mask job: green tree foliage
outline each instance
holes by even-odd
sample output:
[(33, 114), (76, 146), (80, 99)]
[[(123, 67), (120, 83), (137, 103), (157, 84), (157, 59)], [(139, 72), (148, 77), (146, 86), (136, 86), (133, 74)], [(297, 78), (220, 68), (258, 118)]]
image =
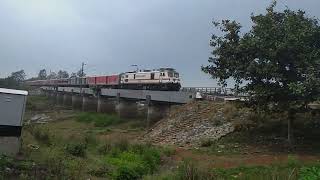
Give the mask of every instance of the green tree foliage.
[(57, 74), (54, 72), (50, 72), (50, 73), (47, 77), (47, 79), (57, 79)]
[(22, 84), (25, 79), (26, 75), (24, 71), (25, 70), (19, 70), (21, 71), (12, 72), (11, 75), (6, 78), (2, 79), (0, 79), (0, 86), (1, 88), (5, 88), (20, 89)]
[(77, 73), (72, 72), (70, 75), (70, 78), (74, 78), (77, 77)]
[(11, 73), (10, 79), (11, 78), (15, 81), (19, 83), (23, 82), (25, 79), (26, 75), (24, 71), (25, 70), (21, 70), (16, 72)]
[(267, 10), (267, 14), (261, 15), (251, 16), (253, 25), (250, 31), (240, 36), (241, 25), (234, 21), (224, 20), (220, 23), (214, 22), (214, 25), (224, 32), (222, 36), (213, 35), (210, 44), (213, 48), (212, 55), (209, 59), (210, 65), (202, 67), (203, 71), (212, 75), (213, 78), (218, 78), (222, 84), (226, 84), (227, 78), (233, 78), (239, 84), (243, 83), (245, 85), (241, 89), (251, 94), (252, 100), (259, 105), (267, 105), (271, 102), (276, 108), (286, 109), (289, 107), (299, 107), (304, 108), (306, 104), (319, 98), (320, 88), (320, 28), (317, 20), (307, 17), (303, 11), (292, 11), (288, 9), (282, 12), (276, 12), (274, 9), (277, 3), (273, 3)]
[[(209, 65), (201, 67), (203, 71), (218, 79), (221, 84), (226, 85), (226, 80), (232, 77), (236, 82), (236, 89), (249, 93), (252, 105), (270, 110), (275, 110), (288, 111), (290, 120), (296, 110), (305, 110), (307, 104), (318, 99), (320, 92), (320, 28), (317, 19), (311, 18), (302, 11), (294, 11), (287, 9), (281, 12), (275, 11), (276, 1), (267, 8), (266, 14), (252, 15), (251, 18), (253, 25), (250, 31), (246, 33), (241, 33), (241, 25), (235, 21), (225, 20), (213, 23), (215, 27), (222, 31), (222, 35), (213, 34), (209, 45), (213, 48), (212, 55), (209, 59)], [(244, 86), (239, 88), (241, 84)]]
[(65, 78), (69, 78), (69, 75), (67, 71), (59, 70), (57, 74), (57, 77), (60, 79)]
[(42, 80), (47, 79), (47, 76), (46, 69), (43, 69), (39, 71), (38, 75), (38, 79)]

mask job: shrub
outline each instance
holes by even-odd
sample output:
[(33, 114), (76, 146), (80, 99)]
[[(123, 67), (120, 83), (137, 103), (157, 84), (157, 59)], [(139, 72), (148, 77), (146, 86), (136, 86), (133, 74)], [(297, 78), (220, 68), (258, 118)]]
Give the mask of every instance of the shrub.
[(300, 178), (298, 179), (305, 180), (309, 180), (320, 179), (320, 167), (316, 167), (317, 166), (313, 167), (305, 167), (301, 168), (299, 172), (300, 174)]
[(288, 162), (287, 163), (289, 167), (295, 167), (299, 166), (299, 162), (300, 163), (296, 157), (292, 155), (288, 155)]
[(201, 139), (200, 142), (201, 147), (209, 147), (214, 144), (214, 141), (210, 139), (206, 138), (207, 139)]
[(85, 172), (86, 164), (84, 160), (82, 159), (74, 159), (66, 161), (66, 167), (67, 165), (66, 173), (68, 177), (68, 179), (80, 179), (84, 177), (85, 176)]
[(84, 143), (88, 146), (89, 145), (96, 146), (98, 143), (98, 141), (96, 137), (92, 134), (86, 134), (84, 138)]
[(128, 139), (124, 138), (125, 137), (120, 137), (118, 141), (115, 141), (114, 146), (114, 147), (119, 149), (121, 152), (126, 151), (128, 150), (130, 145)]
[(146, 172), (146, 168), (142, 159), (139, 155), (132, 152), (121, 152), (117, 157), (109, 158), (108, 157), (108, 162), (113, 165), (116, 166), (116, 170), (113, 174), (114, 179), (124, 180), (128, 179), (128, 180), (141, 178), (144, 173)]
[(156, 170), (160, 163), (160, 151), (157, 149), (151, 146), (143, 144), (137, 144), (126, 147), (127, 150), (121, 149), (125, 151), (120, 151), (121, 148), (117, 147), (118, 152), (107, 157), (107, 162), (114, 166), (116, 170), (113, 174), (114, 179), (140, 179), (144, 174), (152, 173)]
[(52, 143), (50, 132), (48, 128), (45, 128), (40, 126), (36, 126), (32, 128), (31, 133), (35, 138), (37, 140), (42, 143), (46, 145), (51, 145)]
[(67, 160), (66, 156), (62, 150), (57, 148), (49, 148), (45, 151), (43, 152), (46, 153), (42, 156), (45, 158), (43, 162), (44, 162), (44, 164), (47, 168), (49, 174), (54, 175), (52, 176), (57, 177), (60, 179), (66, 176), (66, 164)]
[(162, 150), (163, 154), (169, 157), (170, 156), (174, 155), (176, 152), (175, 148), (174, 147), (166, 146), (162, 148)]
[(111, 152), (113, 148), (113, 146), (110, 141), (108, 141), (98, 147), (97, 149), (99, 153), (103, 155)]
[(213, 179), (213, 177), (211, 173), (209, 171), (201, 170), (191, 161), (189, 160), (184, 160), (179, 166), (176, 174), (174, 179), (183, 180), (196, 180), (209, 179)]
[(160, 163), (160, 152), (154, 148), (148, 148), (147, 150), (146, 148), (142, 155), (141, 153), (142, 158), (145, 163), (146, 168), (148, 173), (153, 173), (156, 169)]
[(66, 149), (65, 147), (67, 153), (68, 153), (74, 156), (80, 157), (84, 157), (86, 153), (86, 144), (82, 143), (69, 143), (68, 145), (67, 143)]

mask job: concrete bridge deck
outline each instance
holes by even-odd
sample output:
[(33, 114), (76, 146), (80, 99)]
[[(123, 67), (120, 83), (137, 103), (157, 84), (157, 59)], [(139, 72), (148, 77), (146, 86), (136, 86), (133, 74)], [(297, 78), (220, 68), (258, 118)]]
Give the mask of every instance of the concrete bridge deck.
[[(142, 90), (138, 90), (118, 89), (101, 89), (101, 93), (100, 94), (101, 96), (112, 97), (117, 97), (131, 99), (144, 100), (148, 100), (161, 102), (178, 103), (182, 104), (187, 103), (191, 101), (195, 98), (195, 92), (175, 91), (160, 91)], [(95, 90), (93, 90), (89, 88), (67, 87), (58, 87), (58, 89), (57, 90), (52, 87), (41, 87), (42, 90), (51, 91), (52, 91), (81, 94), (92, 95), (96, 95), (94, 91)]]

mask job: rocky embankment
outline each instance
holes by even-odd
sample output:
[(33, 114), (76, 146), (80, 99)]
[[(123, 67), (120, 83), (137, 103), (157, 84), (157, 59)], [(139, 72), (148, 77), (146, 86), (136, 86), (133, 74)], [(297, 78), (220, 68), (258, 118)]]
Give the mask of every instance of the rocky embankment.
[(201, 141), (208, 139), (213, 140), (217, 140), (222, 137), (228, 134), (233, 132), (235, 129), (235, 124), (240, 121), (245, 121), (249, 115), (249, 111), (238, 110), (233, 106), (229, 104), (212, 102), (210, 101), (197, 101), (181, 106), (176, 107), (171, 110), (168, 117), (158, 122), (144, 137), (153, 143), (158, 144), (164, 144), (184, 146), (198, 146)]

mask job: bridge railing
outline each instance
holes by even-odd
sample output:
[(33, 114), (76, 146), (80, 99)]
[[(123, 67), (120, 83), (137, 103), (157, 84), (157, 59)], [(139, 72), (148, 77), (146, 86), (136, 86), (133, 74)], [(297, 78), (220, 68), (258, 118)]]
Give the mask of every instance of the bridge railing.
[(248, 96), (244, 93), (238, 93), (232, 88), (214, 87), (184, 87), (180, 90), (182, 91), (191, 92), (199, 92), (204, 95), (212, 95), (229, 96)]
[(203, 94), (222, 95), (232, 95), (233, 93), (232, 89), (230, 88), (214, 87), (184, 87), (183, 86), (182, 91), (193, 92), (199, 92)]

